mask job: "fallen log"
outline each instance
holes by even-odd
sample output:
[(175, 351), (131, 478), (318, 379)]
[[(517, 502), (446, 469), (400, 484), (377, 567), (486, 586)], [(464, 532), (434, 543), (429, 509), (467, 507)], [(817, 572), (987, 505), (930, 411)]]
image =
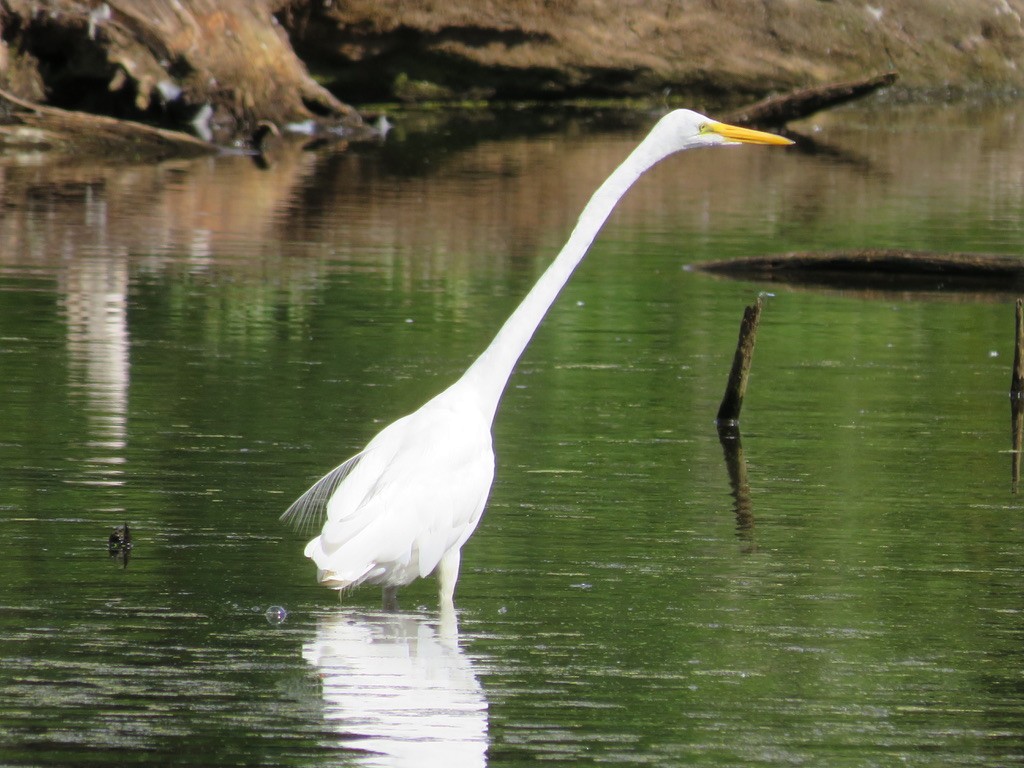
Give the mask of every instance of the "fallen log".
[(859, 80), (808, 87), (769, 97), (726, 115), (725, 122), (747, 126), (756, 126), (768, 128), (779, 128), (790, 122), (808, 117), (816, 113), (863, 97), (894, 83), (898, 76), (896, 72), (888, 72)]
[(95, 114), (67, 110), (33, 103), (0, 89), (0, 101), (3, 105), (4, 118), (0, 126), (0, 146), (43, 149), (61, 154), (107, 156), (113, 153), (119, 156), (151, 161), (173, 156), (197, 156), (218, 151), (214, 145), (189, 134)]

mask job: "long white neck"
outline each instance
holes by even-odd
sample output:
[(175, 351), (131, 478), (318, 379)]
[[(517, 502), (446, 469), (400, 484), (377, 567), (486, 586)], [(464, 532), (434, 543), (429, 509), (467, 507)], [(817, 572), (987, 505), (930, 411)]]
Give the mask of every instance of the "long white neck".
[(468, 387), (488, 416), (493, 419), (498, 403), (514, 367), (549, 309), (577, 266), (583, 259), (595, 238), (620, 199), (641, 175), (660, 160), (680, 147), (668, 147), (656, 129), (643, 141), (597, 190), (583, 210), (566, 244), (535, 285), (505, 323), (489, 346), (451, 389), (458, 390)]

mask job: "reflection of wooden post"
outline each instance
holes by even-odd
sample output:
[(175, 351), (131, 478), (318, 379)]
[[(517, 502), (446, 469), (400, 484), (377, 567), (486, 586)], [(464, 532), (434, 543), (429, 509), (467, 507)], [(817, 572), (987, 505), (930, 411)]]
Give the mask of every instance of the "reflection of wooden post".
[(744, 398), (762, 305), (762, 301), (759, 296), (754, 305), (745, 308), (736, 349), (724, 396), (719, 409), (716, 420), (718, 424), (737, 423)]
[(1015, 322), (1015, 352), (1010, 391), (1010, 396), (1017, 399), (1024, 397), (1024, 299), (1018, 299), (1016, 303)]
[(1012, 445), (1011, 460), (1012, 482), (1011, 491), (1017, 494), (1021, 473), (1021, 453), (1024, 442), (1024, 399), (1014, 396), (1011, 400), (1011, 415)]
[(733, 497), (737, 536), (749, 543), (744, 552), (757, 551), (754, 539), (754, 518), (748, 480), (739, 427), (735, 422), (718, 422), (718, 432), (730, 481), (731, 491)]
[(1015, 323), (1015, 351), (1010, 390), (1011, 410), (1012, 450), (1011, 456), (1012, 474), (1012, 492), (1017, 493), (1021, 474), (1021, 452), (1024, 445), (1024, 300), (1018, 298), (1016, 302)]

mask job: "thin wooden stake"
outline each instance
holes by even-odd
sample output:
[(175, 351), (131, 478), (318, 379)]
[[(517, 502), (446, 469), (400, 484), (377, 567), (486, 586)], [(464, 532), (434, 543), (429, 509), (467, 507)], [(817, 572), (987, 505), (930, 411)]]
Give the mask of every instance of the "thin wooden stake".
[(1024, 299), (1018, 299), (1016, 303), (1015, 316), (1015, 351), (1010, 391), (1012, 448), (1011, 457), (1011, 485), (1013, 493), (1017, 493), (1020, 485), (1022, 457), (1022, 450), (1024, 450)]
[(759, 296), (754, 305), (745, 308), (736, 349), (724, 396), (717, 415), (716, 423), (720, 424), (738, 423), (747, 384), (763, 301)]
[(1012, 398), (1024, 398), (1024, 299), (1017, 299), (1016, 304), (1015, 331), (1015, 352), (1011, 383), (1010, 394)]

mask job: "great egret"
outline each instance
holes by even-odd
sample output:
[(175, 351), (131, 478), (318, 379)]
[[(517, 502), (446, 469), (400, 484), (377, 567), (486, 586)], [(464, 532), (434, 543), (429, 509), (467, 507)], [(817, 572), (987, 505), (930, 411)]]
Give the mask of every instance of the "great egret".
[(436, 571), (442, 608), (451, 608), (459, 570), (461, 549), (481, 519), (494, 475), (491, 427), (497, 406), (515, 365), (552, 303), (583, 257), (616, 204), (645, 171), (672, 153), (696, 147), (744, 143), (783, 145), (793, 142), (780, 136), (724, 124), (689, 110), (676, 110), (663, 117), (640, 144), (592, 195), (566, 244), (489, 345), (458, 381), (414, 412), (383, 428), (363, 450), (324, 476), (289, 507), (281, 518), (302, 524), (327, 514), (322, 531), (305, 546), (305, 555), (315, 562), (321, 584), (340, 590), (366, 583), (383, 586), (385, 607), (395, 607), (397, 589)]

